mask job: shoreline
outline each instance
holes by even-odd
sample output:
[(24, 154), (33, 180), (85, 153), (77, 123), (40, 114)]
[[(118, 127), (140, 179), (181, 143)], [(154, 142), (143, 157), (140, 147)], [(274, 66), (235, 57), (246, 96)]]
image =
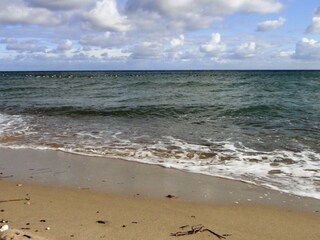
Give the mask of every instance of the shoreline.
[(166, 168), (160, 166), (128, 161), (124, 160), (100, 158), (67, 153), (59, 151), (49, 150), (17, 149), (0, 148), (0, 179), (26, 183), (81, 189), (89, 189), (93, 191), (117, 194), (127, 196), (133, 196), (137, 194), (143, 197), (161, 199), (168, 195), (173, 195), (184, 201), (204, 203), (220, 203), (237, 204), (241, 203), (260, 204), (270, 206), (277, 206), (299, 211), (316, 212), (320, 210), (320, 200), (312, 198), (299, 196), (273, 190), (243, 182), (200, 174), (187, 172), (178, 169)]
[[(290, 240), (307, 238), (316, 240), (320, 239), (320, 200), (294, 196), (266, 189), (240, 182), (197, 174), (187, 173), (173, 169), (168, 169), (157, 166), (111, 159), (107, 160), (91, 157), (86, 157), (54, 151), (39, 151), (27, 149), (15, 150), (0, 148), (0, 222), (0, 227), (5, 224), (9, 225), (9, 230), (0, 234), (0, 240), (7, 240), (6, 235), (14, 236), (16, 240), (31, 238), (37, 240), (80, 239), (137, 239), (141, 240), (156, 239), (175, 239), (170, 233), (189, 231), (192, 226), (202, 225), (220, 235), (229, 234), (225, 239), (252, 240), (256, 239), (263, 240), (275, 239)], [(209, 232), (200, 232), (195, 235), (178, 237), (181, 239), (219, 239)], [(167, 194), (176, 197), (166, 198)]]

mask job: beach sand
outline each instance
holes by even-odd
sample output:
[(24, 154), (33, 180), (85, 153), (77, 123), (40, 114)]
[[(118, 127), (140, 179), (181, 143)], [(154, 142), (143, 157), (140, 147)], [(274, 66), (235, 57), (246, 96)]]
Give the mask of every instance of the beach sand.
[[(226, 239), (269, 239), (320, 239), (320, 200), (304, 198), (265, 189), (239, 182), (184, 172), (153, 166), (117, 160), (109, 160), (80, 156), (52, 151), (16, 150), (0, 149), (0, 224), (9, 226), (10, 231), (3, 232), (0, 239), (11, 239), (3, 235), (13, 234), (16, 239), (94, 239), (219, 239), (207, 231), (186, 236), (174, 237), (171, 233), (188, 231), (191, 227), (199, 224), (221, 235), (230, 234)], [(177, 197), (167, 198), (169, 194)], [(187, 227), (180, 229), (181, 225)]]
[[(184, 231), (189, 229), (179, 229), (179, 227), (187, 225), (191, 226), (201, 224), (219, 234), (232, 234), (226, 239), (261, 239), (292, 239), (320, 239), (320, 217), (315, 214), (292, 211), (281, 208), (242, 204), (237, 205), (225, 204), (191, 203), (175, 199), (147, 199), (137, 196), (128, 197), (94, 192), (87, 190), (79, 190), (26, 184), (18, 185), (16, 183), (0, 181), (1, 200), (30, 199), (18, 201), (0, 203), (1, 219), (7, 221), (10, 228), (21, 230), (29, 236), (40, 236), (44, 239), (175, 239), (170, 234), (179, 231)], [(218, 239), (208, 232), (201, 232), (194, 235), (177, 237), (179, 239)], [(21, 239), (27, 239), (21, 235)]]

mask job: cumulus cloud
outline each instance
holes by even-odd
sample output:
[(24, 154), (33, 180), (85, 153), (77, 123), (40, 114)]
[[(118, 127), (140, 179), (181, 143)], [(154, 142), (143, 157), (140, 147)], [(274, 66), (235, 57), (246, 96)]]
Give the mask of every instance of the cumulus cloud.
[(41, 25), (54, 26), (59, 24), (62, 22), (62, 18), (60, 14), (55, 14), (47, 9), (41, 8), (33, 8), (26, 5), (20, 1), (11, 1), (11, 2), (4, 0), (0, 5), (0, 24), (30, 24)]
[(57, 50), (60, 51), (67, 51), (72, 49), (73, 44), (71, 40), (68, 39), (62, 42), (57, 46)]
[(212, 33), (210, 41), (200, 46), (200, 51), (208, 54), (212, 56), (216, 56), (220, 54), (226, 50), (226, 46), (225, 44), (221, 42), (221, 35), (218, 33)]
[(109, 41), (111, 33), (110, 32), (106, 32), (102, 35), (89, 35), (83, 36), (81, 37), (79, 42), (81, 45), (88, 46), (99, 46), (101, 47), (106, 46)]
[(319, 60), (320, 58), (320, 41), (317, 41), (313, 39), (304, 38), (296, 44), (295, 55), (294, 53), (293, 57), (299, 59), (316, 60)]
[(254, 1), (248, 0), (227, 1), (217, 0), (178, 0), (174, 1), (168, 0), (49, 0), (1, 0), (0, 5), (0, 24), (27, 24), (53, 26), (61, 24), (74, 23), (81, 26), (81, 21), (85, 22), (86, 30), (121, 32), (126, 32), (134, 29), (140, 32), (154, 30), (151, 32), (173, 30), (196, 30), (210, 27), (212, 22), (221, 20), (223, 16), (237, 12), (244, 12), (267, 13), (279, 11), (282, 6), (279, 0), (258, 0)]
[(201, 59), (201, 54), (198, 50), (192, 49), (187, 49), (186, 51), (180, 52), (179, 52), (176, 54), (174, 56), (175, 59), (178, 59), (182, 61), (192, 61), (196, 59)]
[(312, 24), (307, 28), (306, 32), (311, 33), (313, 33), (320, 32), (320, 6), (316, 11), (312, 19)]
[(282, 5), (279, 1), (275, 0), (254, 0), (256, 1), (248, 0), (227, 1), (217, 0), (178, 0), (174, 1), (170, 0), (128, 0), (127, 5), (127, 9), (130, 11), (135, 11), (138, 9), (144, 9), (148, 11), (154, 11), (160, 13), (161, 15), (174, 16), (186, 14), (190, 13), (193, 11), (197, 13), (210, 13), (216, 15), (225, 14), (229, 14), (233, 13), (237, 11), (245, 12), (266, 13), (270, 13), (279, 11), (282, 7)]
[(95, 34), (85, 35), (81, 36), (79, 42), (82, 46), (91, 47), (109, 48), (118, 47), (122, 47), (126, 46), (128, 42), (132, 44), (133, 40), (131, 38), (131, 40), (125, 35), (127, 34), (120, 33), (116, 33), (106, 32), (104, 33), (100, 34)]
[(163, 45), (159, 43), (155, 42), (142, 42), (142, 43), (134, 47), (133, 48), (131, 51), (131, 55), (130, 57), (134, 59), (159, 59), (162, 55), (163, 49)]
[(98, 60), (104, 60), (108, 59), (117, 60), (122, 60), (126, 59), (129, 55), (130, 54), (125, 52), (121, 49), (117, 48), (107, 49), (103, 49), (94, 47), (92, 48), (88, 48), (84, 49), (84, 48), (79, 49), (76, 51), (74, 53), (77, 58), (81, 58), (85, 59), (85, 58), (89, 59), (90, 58)]
[(6, 49), (11, 51), (22, 52), (45, 52), (46, 50), (46, 48), (42, 46), (41, 46), (39, 42), (35, 40), (31, 40), (19, 41), (17, 39), (11, 38), (7, 38), (9, 39), (2, 39), (0, 42), (1, 43), (6, 44)]
[[(128, 15), (134, 22), (137, 27), (135, 28), (141, 28), (149, 30), (160, 30), (158, 29), (167, 30), (193, 30), (205, 28), (209, 27), (211, 23), (215, 17), (206, 15), (201, 13), (187, 8), (189, 6), (179, 8), (174, 6), (173, 9), (169, 8), (162, 9), (161, 6), (156, 5), (157, 1), (152, 2), (151, 0), (150, 2), (139, 0), (135, 1), (129, 0), (126, 7), (126, 11)], [(171, 5), (176, 1), (171, 1), (167, 4)]]
[(167, 28), (176, 29), (181, 29), (194, 30), (208, 27), (216, 20), (221, 19), (221, 16), (237, 12), (258, 13), (270, 13), (279, 11), (282, 7), (282, 4), (277, 0), (254, 0), (256, 1), (248, 0), (227, 1), (217, 0), (174, 0), (176, 1), (168, 0), (128, 0), (126, 6), (126, 12), (130, 15), (138, 16), (153, 15), (153, 17), (158, 16), (162, 19), (166, 19), (165, 24)]
[[(136, 59), (148, 68), (148, 60), (160, 60), (161, 64), (169, 60), (173, 68), (180, 62), (189, 61), (191, 67), (194, 63), (205, 64), (209, 59), (219, 62), (228, 61), (227, 68), (229, 63), (237, 65), (241, 63), (252, 63), (249, 59), (255, 57), (269, 61), (271, 57), (300, 64), (300, 61), (293, 61), (289, 58), (302, 59), (309, 63), (317, 64), (320, 59), (320, 41), (309, 38), (304, 38), (290, 48), (292, 40), (296, 38), (297, 31), (288, 32), (286, 36), (263, 35), (263, 40), (255, 37), (258, 33), (248, 33), (247, 25), (236, 29), (228, 28), (231, 24), (236, 24), (232, 17), (224, 23), (215, 23), (233, 14), (240, 13), (246, 22), (256, 19), (258, 14), (278, 13), (282, 8), (281, 0), (236, 0), (232, 1), (218, 0), (50, 0), (0, 0), (0, 18), (1, 36), (8, 38), (0, 40), (0, 45), (3, 51), (0, 56), (10, 59), (17, 57), (20, 61), (33, 59), (53, 59), (61, 61), (61, 67), (64, 61), (72, 63), (73, 59), (86, 61), (103, 62), (111, 59), (124, 61), (129, 60), (124, 67), (132, 67), (131, 63)], [(255, 25), (258, 32), (270, 31), (279, 28), (285, 24), (286, 18), (278, 17), (269, 17)], [(320, 6), (315, 12), (306, 32), (311, 33), (320, 33)], [(228, 36), (227, 40), (223, 37), (225, 32)], [(209, 32), (207, 39), (202, 37)]]
[(115, 0), (101, 0), (96, 2), (96, 4), (94, 8), (88, 12), (84, 14), (84, 18), (90, 26), (96, 29), (101, 30), (107, 31), (124, 32), (129, 30), (130, 26), (126, 16), (122, 16), (119, 12), (117, 8), (117, 4)]
[(272, 0), (258, 0), (254, 1), (250, 0), (244, 0), (240, 1), (231, 1), (230, 3), (230, 7), (232, 7), (234, 11), (239, 9), (239, 10), (243, 12), (256, 13), (264, 13), (262, 14), (277, 12), (282, 9), (282, 5), (280, 1)]
[(173, 38), (170, 42), (171, 47), (174, 48), (182, 47), (184, 44), (184, 39), (185, 41), (184, 35), (181, 34), (178, 38)]
[(280, 27), (285, 23), (286, 19), (282, 17), (281, 17), (277, 20), (269, 20), (259, 23), (257, 27), (257, 31), (263, 32), (276, 29)]
[(250, 42), (242, 44), (235, 49), (233, 55), (232, 53), (232, 58), (242, 59), (245, 58), (250, 58), (255, 56), (257, 51), (257, 44), (254, 42)]
[(280, 51), (273, 55), (275, 57), (282, 57), (284, 58), (291, 57), (293, 56), (295, 52), (290, 50), (285, 51), (283, 50), (281, 51)]

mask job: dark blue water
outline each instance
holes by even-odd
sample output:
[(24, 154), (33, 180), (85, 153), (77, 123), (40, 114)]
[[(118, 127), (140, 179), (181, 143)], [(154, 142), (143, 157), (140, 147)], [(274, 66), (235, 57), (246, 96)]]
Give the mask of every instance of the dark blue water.
[(159, 71), (145, 72), (22, 72), (0, 73), (0, 144), (5, 147), (51, 149), (104, 157), (112, 157), (161, 165), (206, 174), (242, 180), (292, 193), (320, 198), (320, 71)]

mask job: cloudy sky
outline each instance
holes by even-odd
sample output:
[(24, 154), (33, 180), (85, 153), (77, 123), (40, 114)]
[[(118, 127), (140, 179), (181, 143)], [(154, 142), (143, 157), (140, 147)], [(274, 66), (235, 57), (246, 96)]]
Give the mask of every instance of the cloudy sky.
[(315, 0), (156, 0), (0, 0), (0, 70), (90, 70), (153, 69), (320, 69), (320, 2)]

